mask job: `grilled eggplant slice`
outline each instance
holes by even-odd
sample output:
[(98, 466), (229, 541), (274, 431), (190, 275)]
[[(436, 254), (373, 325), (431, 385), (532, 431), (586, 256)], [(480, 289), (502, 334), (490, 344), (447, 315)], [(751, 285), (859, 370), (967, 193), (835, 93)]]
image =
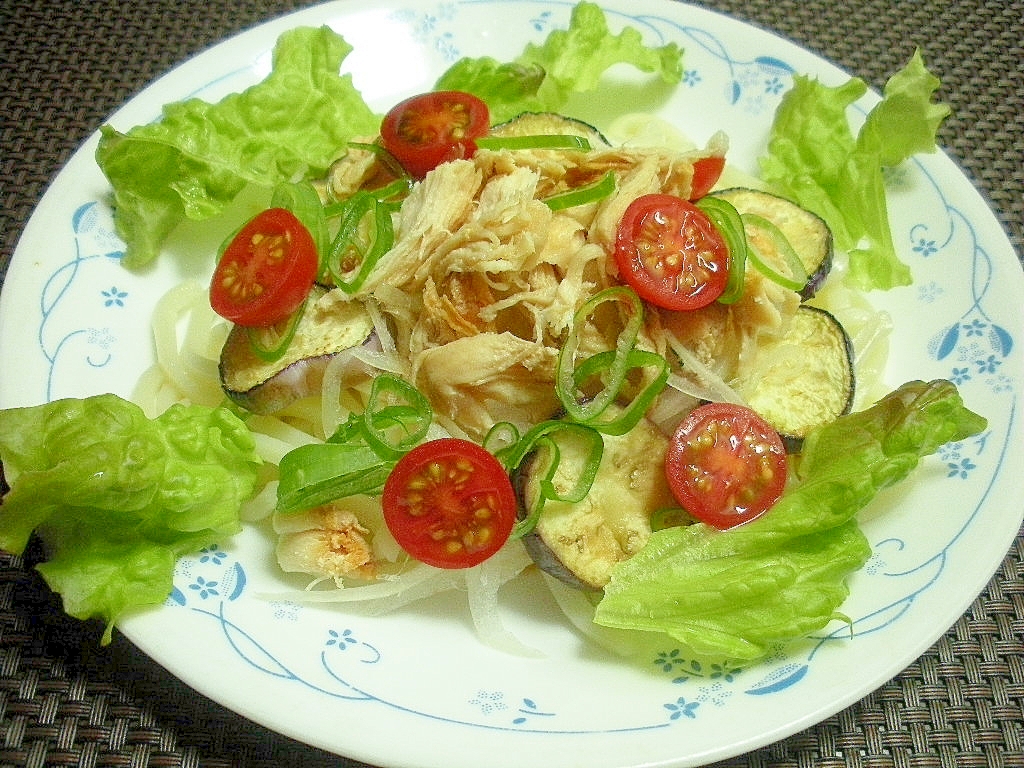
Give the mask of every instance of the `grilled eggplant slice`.
[[(833, 238), (830, 228), (819, 216), (784, 198), (762, 191), (746, 188), (732, 188), (711, 193), (733, 204), (740, 214), (754, 214), (770, 221), (787, 239), (803, 265), (808, 279), (800, 293), (802, 299), (810, 299), (826, 279), (832, 266), (834, 253)], [(746, 232), (748, 239), (762, 257), (768, 261), (769, 265), (783, 273), (787, 271), (787, 261), (779, 252), (779, 245), (763, 231), (753, 226), (746, 226)]]
[(778, 430), (789, 453), (799, 452), (804, 438), (814, 427), (830, 422), (851, 410), (854, 397), (853, 349), (849, 336), (833, 315), (820, 308), (802, 303), (798, 309), (786, 333), (778, 342), (761, 346), (752, 365), (737, 388), (748, 404)]
[(222, 388), (231, 400), (246, 409), (259, 414), (273, 413), (318, 389), (330, 359), (343, 350), (363, 344), (373, 332), (372, 320), (362, 303), (346, 301), (332, 301), (328, 290), (320, 286), (315, 286), (303, 309), (291, 341), (283, 356), (272, 362), (264, 361), (254, 353), (245, 328), (237, 326), (231, 330), (222, 350), (219, 365)]
[(609, 147), (610, 143), (597, 128), (585, 122), (554, 113), (546, 112), (525, 112), (506, 122), (492, 127), (488, 135), (496, 137), (508, 137), (560, 135), (580, 136), (589, 140), (592, 148)]
[[(642, 420), (634, 429), (622, 436), (604, 435), (604, 454), (592, 488), (584, 500), (575, 503), (547, 501), (535, 529), (523, 539), (527, 551), (542, 570), (574, 587), (585, 590), (599, 590), (607, 583), (613, 566), (637, 553), (651, 535), (651, 517), (656, 511), (677, 505), (668, 487), (664, 472), (664, 458), (668, 439), (650, 422)], [(559, 446), (560, 462), (553, 481), (558, 491), (565, 491), (574, 481), (586, 457), (579, 446), (563, 432), (554, 436)], [(516, 476), (516, 484), (524, 498), (532, 498), (548, 463), (543, 457), (534, 456)]]

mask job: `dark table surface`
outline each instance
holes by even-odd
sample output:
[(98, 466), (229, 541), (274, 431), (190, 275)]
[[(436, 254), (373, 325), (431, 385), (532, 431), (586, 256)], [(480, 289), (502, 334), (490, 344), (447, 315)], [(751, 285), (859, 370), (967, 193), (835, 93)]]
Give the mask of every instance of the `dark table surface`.
[[(64, 618), (58, 602), (19, 558), (0, 554), (0, 766), (354, 766), (358, 764), (305, 746), (249, 722), (190, 690), (118, 635), (108, 647), (98, 646), (98, 627)], [(139, 0), (135, 2), (51, 0), (47, 3), (1, 0), (0, 11), (0, 268), (6, 269), (24, 224), (50, 181), (75, 150), (114, 109), (168, 69), (227, 36), (309, 3), (286, 0)], [(939, 97), (953, 107), (940, 132), (940, 142), (990, 203), (1019, 256), (1024, 247), (1024, 1), (880, 0), (714, 0), (700, 4), (779, 33), (878, 87), (920, 47), (929, 66), (943, 80)], [(1024, 767), (1024, 531), (985, 589), (953, 627), (907, 669), (865, 698), (814, 727), (728, 762), (736, 766), (801, 766)]]

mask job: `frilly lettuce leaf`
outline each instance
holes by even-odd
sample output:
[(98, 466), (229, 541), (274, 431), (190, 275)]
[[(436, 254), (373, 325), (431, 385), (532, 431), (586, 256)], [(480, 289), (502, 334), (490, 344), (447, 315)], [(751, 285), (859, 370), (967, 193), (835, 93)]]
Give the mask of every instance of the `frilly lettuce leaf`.
[(702, 656), (749, 661), (764, 656), (773, 644), (803, 636), (842, 616), (836, 612), (849, 593), (844, 578), (864, 564), (871, 550), (854, 517), (880, 490), (905, 478), (921, 460), (946, 442), (962, 440), (986, 429), (986, 419), (966, 409), (955, 386), (948, 381), (910, 382), (863, 411), (845, 416), (809, 435), (795, 467), (796, 481), (790, 484), (782, 499), (764, 516), (724, 532), (702, 524), (664, 529), (653, 534), (645, 548), (616, 568), (595, 613), (595, 622), (604, 626), (666, 633)]
[(582, 92), (594, 89), (603, 73), (614, 64), (623, 63), (632, 65), (644, 72), (655, 73), (667, 83), (678, 83), (682, 75), (682, 49), (673, 43), (657, 47), (646, 46), (639, 31), (628, 26), (618, 34), (610, 33), (604, 13), (595, 3), (581, 2), (574, 7), (568, 29), (552, 31), (542, 45), (529, 44), (513, 62), (503, 63), (489, 57), (465, 58), (455, 63), (436, 83), (437, 90), (460, 90), (472, 93), (487, 103), (494, 123), (502, 122), (526, 111), (559, 111), (573, 92)]
[(78, 618), (102, 617), (107, 623), (103, 641), (108, 643), (115, 619), (133, 606), (159, 603), (169, 595), (174, 564), (179, 556), (239, 531), (239, 507), (254, 491), (259, 460), (252, 437), (244, 424), (227, 409), (177, 404), (152, 421), (135, 404), (109, 394), (83, 399), (65, 399), (34, 407), (0, 410), (0, 460), (10, 489), (0, 503), (0, 548), (21, 555), (34, 531), (39, 535), (46, 551), (46, 561), (36, 566), (50, 587), (61, 594), (66, 612)]
[(950, 110), (947, 105), (930, 101), (940, 82), (924, 66), (919, 50), (907, 65), (887, 81), (881, 101), (869, 112), (856, 138), (848, 124), (847, 109), (868, 90), (864, 82), (855, 78), (833, 89), (805, 76), (794, 76), (794, 83), (777, 110), (768, 143), (768, 152), (760, 161), (763, 179), (779, 192), (821, 216), (831, 227), (838, 247), (850, 253), (848, 280), (861, 290), (886, 289), (911, 283), (910, 268), (897, 256), (889, 224), (882, 169), (898, 165), (918, 152), (934, 152), (937, 129)]
[(327, 26), (295, 28), (281, 35), (273, 51), (273, 70), (262, 82), (213, 104), (195, 98), (166, 105), (160, 120), (122, 133), (107, 125), (103, 126), (95, 159), (113, 187), (114, 223), (127, 248), (123, 262), (129, 268), (139, 268), (155, 258), (164, 239), (182, 219), (203, 220), (217, 215), (250, 183), (270, 189), (280, 182), (324, 171), (354, 136), (375, 135), (380, 120), (366, 104), (348, 76), (339, 74), (340, 66), (352, 47)]

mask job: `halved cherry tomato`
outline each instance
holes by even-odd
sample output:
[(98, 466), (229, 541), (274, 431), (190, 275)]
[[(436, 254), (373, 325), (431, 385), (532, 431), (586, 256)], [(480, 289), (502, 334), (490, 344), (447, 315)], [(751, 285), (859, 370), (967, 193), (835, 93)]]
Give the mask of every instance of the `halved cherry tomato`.
[(725, 158), (721, 156), (709, 156), (698, 160), (693, 163), (693, 174), (691, 182), (690, 200), (695, 201), (706, 195), (718, 181), (724, 169)]
[(386, 114), (381, 127), (381, 138), (384, 146), (410, 175), (420, 179), (443, 162), (472, 157), (476, 150), (475, 140), (487, 134), (490, 121), (489, 111), (485, 103), (473, 95), (459, 91), (439, 91), (418, 95), (399, 103)]
[(288, 209), (272, 208), (260, 213), (247, 223), (229, 243), (216, 267), (210, 286), (211, 307), (221, 316), (238, 325), (253, 327), (266, 327), (287, 318), (301, 305), (311, 289), (318, 272), (318, 257), (315, 243), (307, 228)]
[(466, 568), (482, 562), (499, 550), (509, 537), (516, 518), (517, 500), (509, 478), (504, 468), (490, 452), (475, 443), (457, 438), (444, 438), (421, 444), (400, 459), (385, 482), (381, 502), (386, 525), (400, 546), (416, 559), (439, 568)]
[(668, 310), (693, 310), (708, 305), (722, 294), (727, 284), (729, 252), (725, 240), (705, 213), (687, 200), (667, 194), (649, 194), (636, 199), (627, 208), (618, 228), (614, 254), (620, 276), (645, 300)]
[(748, 408), (727, 403), (712, 403), (695, 408), (681, 423), (671, 439), (666, 455), (665, 471), (671, 491), (682, 507), (696, 518), (719, 529), (727, 529), (748, 521), (764, 513), (781, 497), (787, 479), (787, 461), (784, 447), (779, 434), (756, 413)]

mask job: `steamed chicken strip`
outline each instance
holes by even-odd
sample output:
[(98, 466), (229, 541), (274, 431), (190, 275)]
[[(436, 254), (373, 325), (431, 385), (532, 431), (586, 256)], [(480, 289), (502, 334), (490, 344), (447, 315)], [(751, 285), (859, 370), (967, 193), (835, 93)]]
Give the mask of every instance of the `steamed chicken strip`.
[(448, 239), (469, 216), (483, 178), (472, 163), (460, 161), (443, 164), (444, 173), (432, 172), (413, 189), (402, 205), (398, 215), (395, 243), (390, 251), (369, 274), (360, 291), (359, 296), (371, 295), (380, 286), (385, 284), (399, 287), (406, 292), (415, 290), (415, 284), (411, 282), (425, 260)]
[(371, 531), (360, 522), (355, 511), (340, 502), (288, 515), (274, 515), (274, 528), (278, 536), (276, 551), (278, 563), (285, 572), (303, 573), (338, 579), (347, 577), (372, 578), (377, 575), (377, 565), (371, 542)]
[(800, 303), (800, 298), (797, 293), (781, 286), (752, 269), (747, 269), (743, 295), (734, 304), (713, 303), (695, 312), (657, 311), (664, 326), (685, 347), (726, 382), (731, 384), (743, 378), (752, 367), (758, 350), (784, 336)]
[(549, 347), (519, 338), (508, 332), (477, 334), (426, 350), (419, 356), (415, 384), (433, 403), (438, 417), (455, 424), (468, 435), (479, 440), (497, 421), (508, 421), (523, 426), (550, 418), (560, 405), (553, 388), (556, 352)]

